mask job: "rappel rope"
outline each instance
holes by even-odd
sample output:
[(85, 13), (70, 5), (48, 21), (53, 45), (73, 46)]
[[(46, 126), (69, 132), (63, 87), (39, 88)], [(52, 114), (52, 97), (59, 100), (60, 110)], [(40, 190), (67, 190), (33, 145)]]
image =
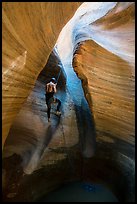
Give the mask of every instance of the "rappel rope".
[(56, 80), (58, 84), (58, 82), (59, 78), (62, 70), (60, 68), (60, 71)]

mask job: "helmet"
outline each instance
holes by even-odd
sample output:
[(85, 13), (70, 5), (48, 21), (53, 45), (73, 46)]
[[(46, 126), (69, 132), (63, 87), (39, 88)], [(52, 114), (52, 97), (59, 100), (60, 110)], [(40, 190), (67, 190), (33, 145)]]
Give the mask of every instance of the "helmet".
[(55, 85), (57, 82), (55, 78), (51, 78), (50, 82), (53, 82)]

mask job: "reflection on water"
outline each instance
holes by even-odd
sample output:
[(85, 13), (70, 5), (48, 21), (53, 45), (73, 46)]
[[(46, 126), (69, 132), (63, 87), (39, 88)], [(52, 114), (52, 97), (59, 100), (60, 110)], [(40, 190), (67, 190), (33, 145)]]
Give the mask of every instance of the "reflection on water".
[(73, 182), (73, 183), (66, 184), (62, 186), (58, 189), (54, 191), (49, 193), (49, 194), (39, 200), (39, 202), (118, 202), (117, 198), (115, 197), (113, 193), (104, 186), (99, 184), (93, 184), (77, 182)]

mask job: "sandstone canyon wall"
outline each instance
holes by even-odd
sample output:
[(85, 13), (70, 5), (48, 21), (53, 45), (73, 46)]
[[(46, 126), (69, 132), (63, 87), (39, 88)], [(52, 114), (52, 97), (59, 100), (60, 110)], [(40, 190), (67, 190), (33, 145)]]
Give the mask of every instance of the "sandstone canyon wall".
[(33, 87), (36, 80), (40, 72), (44, 67), (51, 52), (56, 42), (58, 36), (62, 28), (73, 15), (76, 10), (81, 3), (79, 2), (61, 2), (63, 3), (55, 2), (8, 2), (3, 2), (2, 5), (2, 139), (3, 145), (7, 136), (11, 125), (16, 115), (27, 98), (28, 95)]
[[(134, 116), (135, 118), (135, 50), (134, 46), (135, 40), (135, 18), (134, 2), (89, 2), (83, 4), (83, 10), (79, 8), (71, 20), (62, 31), (57, 42), (57, 48), (66, 74), (62, 74), (60, 82), (64, 85), (64, 89), (59, 91), (59, 95), (64, 101), (63, 123), (58, 124), (53, 115), (53, 130), (46, 121), (45, 102), (43, 97), (45, 77), (58, 74), (58, 70), (54, 68), (53, 59), (56, 65), (58, 61), (55, 56), (51, 53), (51, 61), (45, 66), (48, 58), (55, 44), (60, 31), (67, 22), (73, 15), (80, 4), (79, 2), (59, 3), (52, 2), (32, 3), (3, 3), (2, 59), (3, 61), (2, 85), (3, 127), (3, 145), (8, 134), (7, 145), (4, 150), (4, 155), (15, 152), (25, 158), (30, 158), (29, 162), (24, 164), (26, 173), (30, 173), (30, 177), (22, 173), (20, 181), (21, 186), (15, 199), (17, 201), (23, 200), (28, 201), (35, 200), (37, 196), (49, 191), (65, 180), (81, 179), (85, 181), (96, 181), (108, 185), (118, 198), (123, 201), (134, 201), (134, 181), (135, 167), (134, 163), (135, 123)], [(82, 103), (84, 96), (79, 94), (79, 90), (77, 87), (81, 82), (76, 80), (76, 76), (70, 75), (72, 68), (72, 60), (74, 69), (82, 83), (83, 89), (93, 117), (97, 136), (97, 150), (95, 156), (90, 148), (94, 146), (88, 138), (86, 141), (86, 153), (94, 158), (83, 158), (77, 145), (81, 134), (85, 141), (85, 135), (91, 136), (89, 117), (84, 117), (87, 110), (83, 108)], [(18, 165), (14, 165), (14, 157), (6, 160), (4, 166), (9, 175), (15, 175), (17, 171), (11, 172), (8, 164), (18, 167)], [(32, 181), (32, 192), (28, 187)], [(49, 133), (54, 137), (50, 142)], [(45, 138), (49, 140), (49, 144), (45, 142)], [(40, 170), (32, 173), (35, 168)], [(78, 116), (82, 120), (78, 123)], [(52, 62), (52, 70), (49, 69)], [(41, 155), (36, 159), (36, 155)], [(70, 174), (71, 170), (75, 174)], [(80, 141), (83, 144), (82, 138)], [(65, 134), (66, 142), (64, 139)]]

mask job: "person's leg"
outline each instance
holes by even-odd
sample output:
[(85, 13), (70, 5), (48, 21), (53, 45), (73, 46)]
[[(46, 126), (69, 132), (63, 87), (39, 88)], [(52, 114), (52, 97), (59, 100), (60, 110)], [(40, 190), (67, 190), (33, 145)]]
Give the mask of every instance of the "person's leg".
[(47, 112), (48, 118), (48, 122), (50, 119), (50, 114), (51, 106), (48, 106)]
[(58, 103), (56, 111), (60, 112), (61, 102), (58, 98), (53, 99), (57, 102), (55, 103)]
[(48, 121), (50, 121), (50, 117), (51, 105), (53, 102), (53, 98), (50, 98), (47, 102), (47, 109)]

